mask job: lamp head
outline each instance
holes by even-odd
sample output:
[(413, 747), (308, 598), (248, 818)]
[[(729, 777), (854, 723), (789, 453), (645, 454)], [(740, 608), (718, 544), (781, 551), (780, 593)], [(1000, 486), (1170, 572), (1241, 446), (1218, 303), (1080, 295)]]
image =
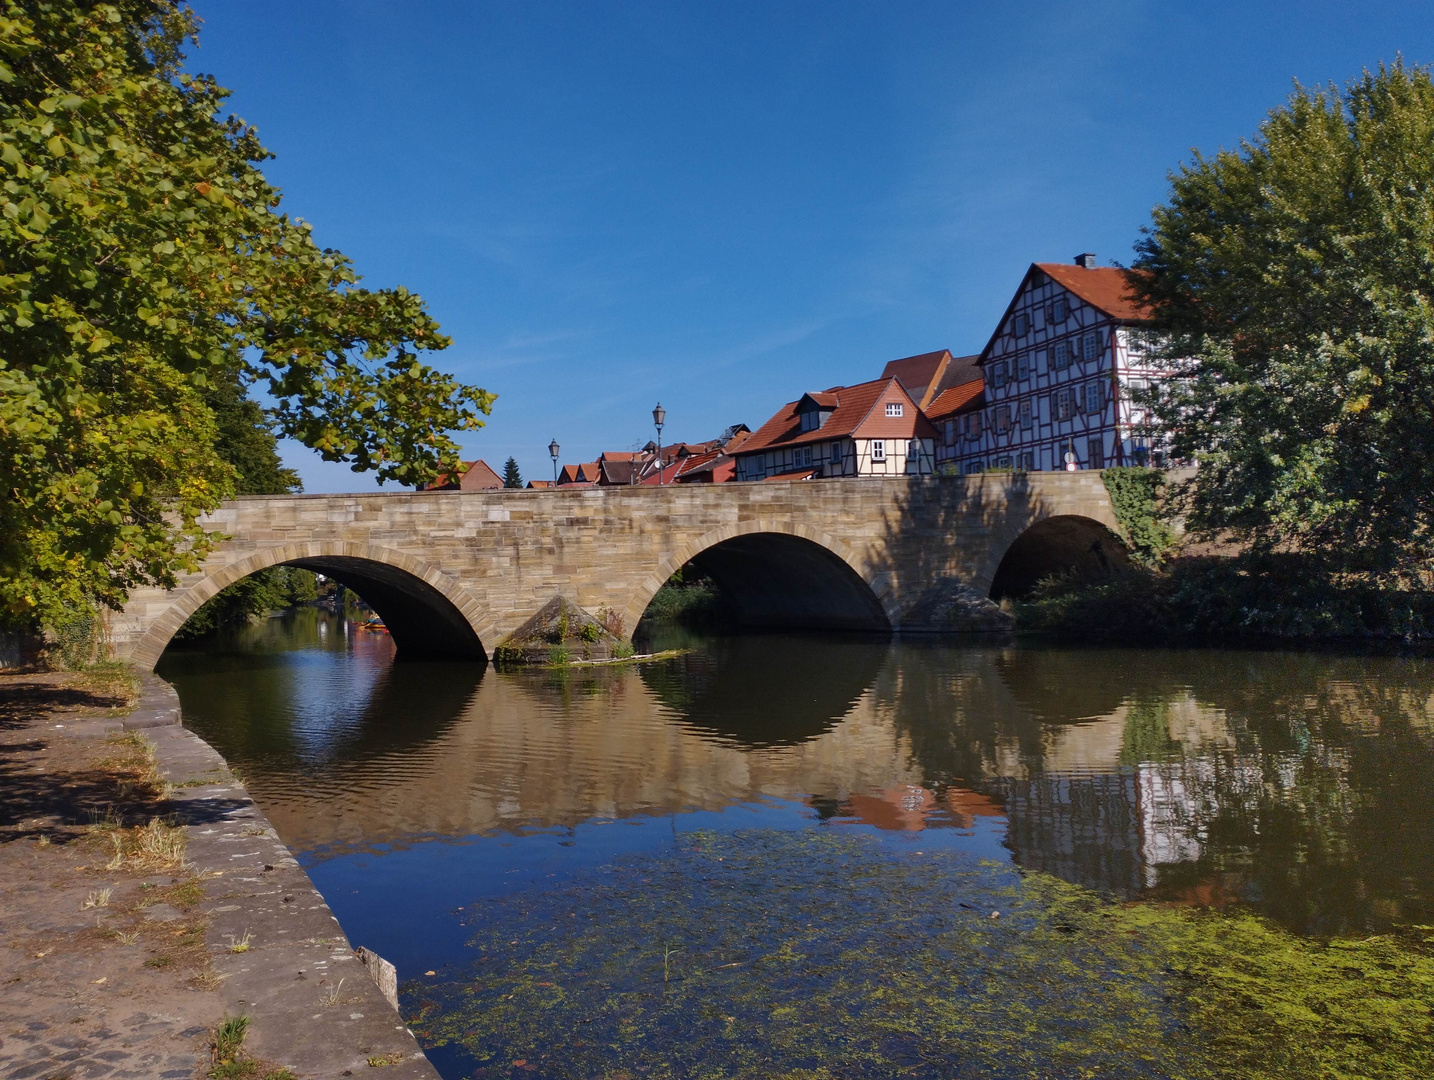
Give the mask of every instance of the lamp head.
[(665, 424), (665, 411), (659, 402), (652, 413), (655, 426), (660, 429)]
[(548, 444), (548, 448), (550, 455), (555, 462), (558, 458), (560, 453), (560, 447), (555, 438)]

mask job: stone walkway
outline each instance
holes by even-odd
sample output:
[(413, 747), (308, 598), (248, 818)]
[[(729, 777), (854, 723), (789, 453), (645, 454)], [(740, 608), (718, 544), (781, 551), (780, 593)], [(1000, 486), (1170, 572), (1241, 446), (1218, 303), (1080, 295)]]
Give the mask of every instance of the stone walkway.
[[(215, 751), (179, 724), (178, 700), (166, 683), (147, 675), (139, 706), (122, 718), (95, 714), (112, 703), (75, 687), (67, 676), (6, 677), (0, 684), (0, 1080), (108, 1077), (177, 1080), (208, 1075), (210, 1032), (224, 1016), (250, 1016), (246, 1053), (266, 1063), (257, 1080), (283, 1066), (299, 1077), (360, 1076), (433, 1080), (438, 1076), (355, 955), (329, 908)], [(167, 870), (116, 867), (107, 826), (143, 824), (148, 810), (105, 763), (125, 750), (115, 739), (137, 729), (154, 742), (157, 764), (175, 789), (162, 814), (185, 828), (187, 867)]]

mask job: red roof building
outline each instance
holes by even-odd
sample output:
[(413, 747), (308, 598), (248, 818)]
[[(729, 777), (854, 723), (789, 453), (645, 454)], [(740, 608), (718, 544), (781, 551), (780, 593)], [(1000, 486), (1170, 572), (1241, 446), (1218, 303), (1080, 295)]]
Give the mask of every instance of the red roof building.
[(927, 475), (933, 471), (935, 430), (897, 377), (886, 377), (866, 383), (809, 393), (785, 406), (734, 450), (736, 479), (750, 481), (841, 476), (882, 476)]
[(462, 462), (463, 470), (457, 476), (447, 473), (440, 473), (431, 485), (419, 485), (418, 490), (422, 491), (445, 490), (484, 490), (503, 487), (502, 478), (482, 459), (469, 462)]
[(1151, 313), (1130, 295), (1128, 272), (1118, 268), (1095, 266), (1095, 256), (1085, 252), (1071, 264), (1032, 263), (978, 360), (985, 380), (978, 414), (972, 398), (954, 412), (944, 405), (938, 458), (967, 474), (993, 469), (1035, 470), (1100, 469), (1106, 466), (1164, 462), (1163, 446), (1149, 431), (1150, 418), (1133, 396), (1170, 373), (1147, 356), (1138, 330), (1151, 324)]

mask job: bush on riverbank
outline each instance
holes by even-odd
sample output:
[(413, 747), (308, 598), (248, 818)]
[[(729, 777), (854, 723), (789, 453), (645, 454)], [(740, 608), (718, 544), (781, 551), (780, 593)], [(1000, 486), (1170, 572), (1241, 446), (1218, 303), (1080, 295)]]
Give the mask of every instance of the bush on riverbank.
[(1057, 576), (1041, 582), (1031, 596), (1014, 604), (1019, 631), (1106, 641), (1215, 641), (1233, 639), (1360, 639), (1399, 640), (1434, 636), (1434, 591), (1417, 583), (1383, 581), (1366, 576), (1336, 573), (1311, 557), (1294, 554), (1175, 558), (1159, 569), (1140, 567), (1098, 583)]
[(685, 581), (681, 570), (670, 578), (655, 595), (643, 615), (643, 621), (672, 622), (691, 627), (712, 627), (722, 620), (720, 591), (708, 577)]

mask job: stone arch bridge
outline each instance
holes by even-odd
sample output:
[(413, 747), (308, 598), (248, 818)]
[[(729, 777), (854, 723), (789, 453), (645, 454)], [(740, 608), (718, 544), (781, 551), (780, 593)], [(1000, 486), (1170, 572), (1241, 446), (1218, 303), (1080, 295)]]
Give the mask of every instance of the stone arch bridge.
[(264, 567), (280, 564), (309, 568), (335, 578), (367, 600), (389, 626), (400, 655), (482, 658), (555, 595), (562, 594), (588, 610), (617, 612), (629, 634), (664, 581), (689, 562), (716, 581), (742, 624), (757, 627), (930, 631), (975, 629), (984, 596), (1017, 592), (1054, 569), (1124, 558), (1108, 496), (1098, 472), (1078, 472), (897, 479), (847, 479), (706, 485), (245, 497), (223, 505), (207, 523), (229, 537), (173, 590), (138, 588), (109, 628), (115, 656), (150, 669), (187, 618), (220, 589)]

